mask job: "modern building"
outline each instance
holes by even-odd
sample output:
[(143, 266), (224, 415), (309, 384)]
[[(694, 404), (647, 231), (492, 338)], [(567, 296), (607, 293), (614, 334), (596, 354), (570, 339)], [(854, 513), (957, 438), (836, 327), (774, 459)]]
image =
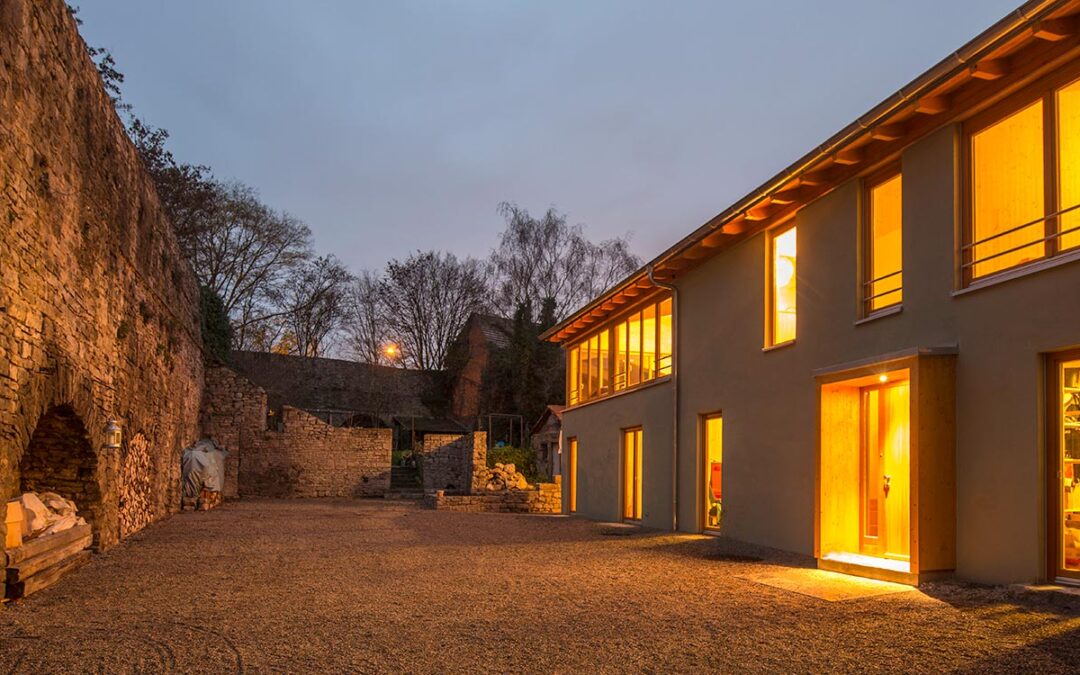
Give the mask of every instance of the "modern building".
[(568, 384), (562, 423), (567, 452), (563, 481), (567, 508), (585, 517), (691, 532), (710, 532), (815, 556), (821, 567), (913, 583), (939, 574), (992, 583), (1080, 579), (1080, 340), (1080, 1), (1038, 0), (1027, 3), (544, 335), (566, 347)]

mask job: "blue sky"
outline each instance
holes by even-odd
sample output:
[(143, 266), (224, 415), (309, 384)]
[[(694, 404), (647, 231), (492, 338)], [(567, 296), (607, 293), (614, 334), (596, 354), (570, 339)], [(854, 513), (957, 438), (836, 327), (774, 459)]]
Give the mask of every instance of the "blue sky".
[(486, 256), (503, 224), (495, 208), (504, 199), (538, 212), (555, 205), (596, 239), (632, 233), (633, 250), (648, 260), (1012, 10), (1018, 0), (797, 1), (733, 2), (607, 0), (527, 2), (360, 2), (349, 0), (82, 0), (83, 34), (90, 44), (109, 48), (126, 76), (125, 96), (142, 119), (170, 130), (173, 153), (183, 161), (210, 165), (219, 177), (238, 179), (259, 189), (265, 202), (305, 219), (314, 231), (317, 250), (337, 255), (356, 270), (377, 268), (416, 249), (447, 249), (459, 255)]

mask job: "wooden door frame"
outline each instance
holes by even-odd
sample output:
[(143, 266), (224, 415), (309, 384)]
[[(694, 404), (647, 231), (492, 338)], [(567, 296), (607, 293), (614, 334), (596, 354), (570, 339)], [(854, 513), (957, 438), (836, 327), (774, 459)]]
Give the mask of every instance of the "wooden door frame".
[[(623, 522), (640, 523), (644, 512), (643, 503), (638, 504), (640, 511), (637, 517), (626, 515), (627, 509), (626, 497), (627, 493), (627, 478), (633, 476), (632, 472), (636, 469), (636, 456), (639, 451), (642, 455), (642, 471), (636, 475), (638, 482), (642, 481), (644, 459), (643, 450), (643, 425), (635, 425), (620, 429), (620, 451), (622, 467), (620, 493), (620, 515)], [(632, 433), (641, 435), (640, 441), (635, 434), (635, 452), (627, 463), (627, 436)], [(634, 514), (633, 504), (636, 498), (637, 490), (631, 477), (630, 512)], [(641, 483), (642, 501), (644, 496), (643, 482)]]
[(1063, 530), (1061, 494), (1061, 480), (1058, 474), (1061, 463), (1063, 451), (1060, 440), (1061, 407), (1060, 394), (1060, 367), (1063, 362), (1080, 359), (1080, 347), (1068, 350), (1046, 353), (1044, 358), (1046, 413), (1046, 458), (1045, 462), (1046, 510), (1046, 565), (1047, 581), (1052, 582), (1059, 578), (1074, 579), (1080, 582), (1080, 571), (1066, 572), (1059, 563)]

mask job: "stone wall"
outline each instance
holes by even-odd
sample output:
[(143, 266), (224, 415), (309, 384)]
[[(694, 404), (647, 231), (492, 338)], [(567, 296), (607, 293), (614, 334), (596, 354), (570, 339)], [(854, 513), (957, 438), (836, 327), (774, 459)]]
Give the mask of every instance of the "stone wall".
[(218, 446), (230, 453), (226, 459), (226, 473), (223, 491), (223, 496), (230, 499), (240, 495), (238, 480), (241, 450), (245, 441), (259, 437), (267, 429), (267, 395), (265, 391), (231, 369), (217, 365), (206, 368), (205, 377), (205, 392), (201, 415), (202, 435), (214, 440)]
[[(196, 439), (203, 373), (196, 279), (162, 213), (152, 184), (126, 135), (63, 0), (0, 0), (0, 505), (31, 483), (40, 488), (56, 486), (72, 495), (93, 526), (96, 543), (104, 548), (120, 539), (120, 510), (127, 509), (128, 523), (145, 523), (179, 509), (179, 462), (181, 449)], [(152, 496), (135, 504), (120, 504), (119, 474), (133, 451), (151, 473), (137, 491)], [(110, 418), (122, 423), (124, 442), (119, 450), (104, 450), (104, 430)]]
[(291, 406), (283, 406), (271, 430), (267, 428), (267, 393), (234, 371), (224, 366), (215, 366), (207, 369), (202, 415), (203, 433), (228, 452), (225, 496), (304, 497), (334, 497), (381, 496), (389, 489), (392, 440), (392, 430), (330, 426), (312, 415)]
[(299, 409), (283, 406), (281, 418), (282, 431), (267, 430), (245, 442), (241, 448), (239, 466), (239, 486), (241, 496), (292, 497), (356, 497), (385, 495), (390, 483), (392, 434), (391, 429), (373, 429), (353, 427), (334, 427)]
[(512, 490), (472, 495), (447, 495), (441, 491), (424, 495), (424, 506), (430, 509), (463, 512), (497, 512), (547, 514), (558, 514), (562, 513), (561, 483), (558, 479), (555, 483), (539, 483), (535, 489), (523, 490)]
[(473, 432), (465, 434), (428, 434), (424, 437), (421, 454), (423, 484), (426, 491), (442, 490), (465, 493), (480, 489), (475, 483), (476, 474), (474, 467), (486, 467), (486, 432)]

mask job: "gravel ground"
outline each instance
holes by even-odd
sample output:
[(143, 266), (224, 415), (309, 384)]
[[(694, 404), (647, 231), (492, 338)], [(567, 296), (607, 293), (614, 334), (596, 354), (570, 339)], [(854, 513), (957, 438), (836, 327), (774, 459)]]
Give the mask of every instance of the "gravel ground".
[(725, 540), (635, 530), (568, 518), (424, 511), (404, 502), (331, 500), (239, 501), (207, 513), (181, 514), (140, 533), (47, 590), (0, 610), (0, 672), (390, 672), (755, 671), (780, 672), (1076, 672), (1080, 667), (1080, 597), (943, 583), (911, 592), (831, 603), (737, 577), (810, 563), (806, 559)]

